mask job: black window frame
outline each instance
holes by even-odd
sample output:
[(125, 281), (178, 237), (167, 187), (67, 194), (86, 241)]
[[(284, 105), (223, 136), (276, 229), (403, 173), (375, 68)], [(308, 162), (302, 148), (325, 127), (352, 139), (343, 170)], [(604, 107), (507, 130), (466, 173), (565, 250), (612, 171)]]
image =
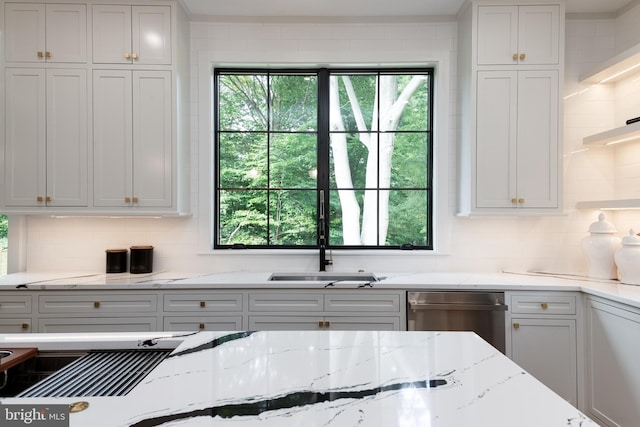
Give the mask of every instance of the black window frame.
[[(362, 68), (358, 67), (336, 68), (286, 68), (226, 67), (213, 69), (213, 161), (214, 165), (213, 242), (213, 249), (265, 249), (269, 250), (288, 249), (317, 249), (321, 246), (319, 236), (323, 231), (326, 238), (324, 246), (328, 249), (341, 250), (423, 250), (432, 251), (434, 247), (434, 232), (433, 228), (435, 207), (434, 180), (434, 104), (435, 93), (434, 79), (435, 69), (431, 67), (402, 67), (394, 68), (372, 67)], [(423, 245), (416, 245), (409, 243), (397, 246), (383, 245), (331, 245), (329, 220), (323, 221), (324, 231), (320, 227), (320, 211), (325, 206), (330, 206), (330, 192), (335, 189), (330, 188), (330, 143), (329, 116), (329, 77), (333, 74), (351, 74), (423, 74), (427, 76), (429, 86), (427, 129), (427, 161), (425, 165), (427, 172), (425, 188), (402, 188), (402, 190), (424, 190), (427, 197), (426, 206), (426, 235), (427, 243)], [(220, 181), (220, 137), (219, 116), (218, 76), (229, 73), (265, 75), (300, 74), (316, 74), (318, 78), (318, 93), (317, 156), (316, 221), (318, 238), (315, 245), (247, 245), (242, 243), (220, 244), (220, 196), (221, 192)], [(381, 188), (379, 186), (372, 190), (381, 191), (387, 190), (394, 191), (398, 188)], [(269, 211), (269, 193), (267, 188), (267, 211)], [(269, 242), (269, 227), (267, 227), (267, 242)], [(362, 188), (354, 188), (354, 190), (365, 190)], [(393, 131), (397, 134), (404, 131)], [(378, 134), (384, 132), (377, 129)], [(330, 209), (324, 209), (327, 214)]]

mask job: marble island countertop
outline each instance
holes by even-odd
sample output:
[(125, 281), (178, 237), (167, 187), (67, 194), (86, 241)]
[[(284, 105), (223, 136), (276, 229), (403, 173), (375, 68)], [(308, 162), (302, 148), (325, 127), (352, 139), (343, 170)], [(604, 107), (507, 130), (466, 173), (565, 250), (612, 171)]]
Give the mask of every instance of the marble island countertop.
[[(80, 400), (88, 402), (87, 410), (69, 414), (70, 427), (228, 426), (241, 427), (325, 426), (344, 427), (450, 427), (469, 426), (484, 427), (597, 426), (593, 422), (476, 335), (469, 332), (437, 332), (288, 331), (280, 332), (202, 332), (183, 337), (164, 335), (167, 340), (182, 340), (172, 353), (165, 359), (126, 396), (114, 397), (4, 398), (2, 405), (71, 404)], [(149, 338), (127, 334), (119, 336), (102, 337), (105, 345), (137, 346), (150, 343)], [(66, 345), (76, 334), (50, 336), (46, 334), (32, 334), (24, 345), (37, 345), (39, 340)], [(101, 335), (90, 336), (89, 344), (96, 346)]]
[(93, 273), (37, 273), (27, 272), (10, 274), (0, 278), (0, 291), (21, 289), (28, 290), (120, 290), (124, 289), (133, 290), (212, 289), (334, 289), (386, 289), (427, 290), (431, 289), (448, 290), (577, 291), (606, 298), (640, 308), (640, 286), (626, 285), (614, 280), (600, 280), (574, 275), (539, 272), (458, 273), (452, 272), (419, 273), (411, 272), (376, 273), (380, 280), (371, 284), (366, 281), (338, 281), (332, 280), (302, 281), (270, 281), (271, 272), (240, 272), (210, 273), (159, 272), (147, 274), (135, 274), (123, 273), (115, 274)]

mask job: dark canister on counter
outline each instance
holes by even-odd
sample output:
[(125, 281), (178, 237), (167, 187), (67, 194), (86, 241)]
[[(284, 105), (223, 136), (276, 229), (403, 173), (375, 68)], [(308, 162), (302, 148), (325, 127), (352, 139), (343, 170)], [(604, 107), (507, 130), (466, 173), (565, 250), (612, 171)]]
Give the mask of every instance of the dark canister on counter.
[(130, 273), (134, 274), (147, 273), (152, 273), (153, 257), (153, 246), (130, 246)]
[(106, 273), (122, 273), (127, 271), (127, 249), (106, 249)]

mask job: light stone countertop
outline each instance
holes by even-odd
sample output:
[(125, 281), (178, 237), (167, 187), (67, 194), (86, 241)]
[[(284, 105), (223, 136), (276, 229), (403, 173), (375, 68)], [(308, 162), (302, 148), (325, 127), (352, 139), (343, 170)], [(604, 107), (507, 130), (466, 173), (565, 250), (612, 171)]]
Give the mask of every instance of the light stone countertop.
[(116, 274), (94, 273), (37, 273), (28, 272), (11, 274), (0, 278), (0, 291), (17, 290), (157, 290), (192, 289), (289, 289), (312, 290), (332, 289), (405, 290), (488, 290), (511, 291), (575, 291), (606, 298), (618, 302), (640, 308), (640, 286), (626, 285), (614, 280), (598, 280), (572, 275), (536, 272), (462, 273), (451, 272), (435, 273), (375, 273), (382, 280), (372, 283), (373, 287), (365, 286), (368, 282), (354, 281), (310, 281), (306, 282), (292, 281), (269, 281), (270, 272), (234, 272), (203, 274), (176, 272), (161, 272), (145, 274), (120, 273)]
[[(199, 332), (182, 338), (176, 349), (157, 366), (124, 397), (56, 397), (2, 398), (3, 409), (19, 404), (22, 409), (40, 405), (70, 405), (81, 400), (89, 404), (84, 411), (68, 414), (69, 427), (144, 427), (178, 425), (183, 426), (286, 427), (410, 427), (414, 426), (455, 427), (472, 425), (478, 427), (590, 427), (596, 424), (472, 332), (306, 331), (271, 331), (267, 332)], [(92, 335), (89, 345), (95, 346), (101, 338), (105, 348), (116, 342), (136, 347), (148, 337)], [(79, 334), (29, 334), (29, 338), (36, 347), (42, 340), (63, 345)]]

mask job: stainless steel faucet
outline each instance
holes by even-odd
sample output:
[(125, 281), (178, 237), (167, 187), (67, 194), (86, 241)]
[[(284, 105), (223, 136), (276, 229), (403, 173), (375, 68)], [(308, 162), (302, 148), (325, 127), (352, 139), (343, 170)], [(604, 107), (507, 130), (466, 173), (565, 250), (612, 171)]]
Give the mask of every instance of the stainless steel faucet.
[(326, 271), (326, 265), (332, 265), (333, 261), (330, 259), (326, 259), (326, 253), (325, 216), (325, 211), (324, 190), (319, 190), (319, 196), (320, 200), (319, 201), (319, 271)]

